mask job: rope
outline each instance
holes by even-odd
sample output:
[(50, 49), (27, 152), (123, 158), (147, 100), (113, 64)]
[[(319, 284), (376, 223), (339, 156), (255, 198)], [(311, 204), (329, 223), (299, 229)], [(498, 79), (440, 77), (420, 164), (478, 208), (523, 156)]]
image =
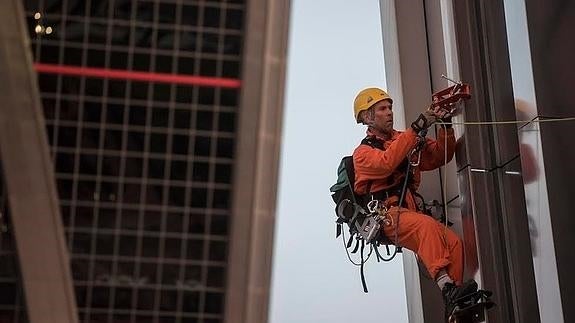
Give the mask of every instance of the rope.
[(567, 117), (563, 118), (551, 118), (545, 119), (523, 120), (519, 120), (497, 121), (479, 121), (457, 122), (438, 122), (447, 125), (449, 124), (454, 125), (489, 125), (512, 124), (520, 124), (524, 123), (526, 124), (533, 123), (556, 122), (575, 121), (575, 117)]

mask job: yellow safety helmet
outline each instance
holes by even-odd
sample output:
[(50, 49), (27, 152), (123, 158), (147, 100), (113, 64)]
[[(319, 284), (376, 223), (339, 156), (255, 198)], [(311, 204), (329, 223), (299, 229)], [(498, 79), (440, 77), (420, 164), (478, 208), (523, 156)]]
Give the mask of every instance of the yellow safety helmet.
[(356, 97), (354, 101), (354, 115), (357, 122), (358, 123), (362, 122), (358, 119), (360, 112), (368, 109), (378, 102), (384, 100), (390, 100), (390, 102), (394, 102), (389, 95), (389, 94), (382, 90), (378, 88), (366, 88), (359, 92)]

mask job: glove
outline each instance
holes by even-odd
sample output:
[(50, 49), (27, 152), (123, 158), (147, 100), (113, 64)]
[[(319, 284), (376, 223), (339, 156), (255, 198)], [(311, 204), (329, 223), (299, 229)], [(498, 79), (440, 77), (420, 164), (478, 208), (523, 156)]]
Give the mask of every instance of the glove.
[(428, 129), (431, 125), (437, 121), (437, 118), (433, 111), (429, 110), (427, 110), (422, 113), (419, 116), (413, 123), (412, 121), (411, 128), (417, 133), (421, 132), (420, 131)]
[[(446, 109), (439, 107), (434, 110), (434, 113), (439, 120), (441, 120), (440, 125), (445, 129), (453, 128), (452, 127), (452, 123), (451, 125), (452, 119), (452, 114)], [(447, 124), (444, 123), (449, 123)]]
[(445, 129), (449, 129), (452, 128), (452, 118), (453, 117), (449, 116), (441, 119), (442, 122), (440, 123), (441, 127)]

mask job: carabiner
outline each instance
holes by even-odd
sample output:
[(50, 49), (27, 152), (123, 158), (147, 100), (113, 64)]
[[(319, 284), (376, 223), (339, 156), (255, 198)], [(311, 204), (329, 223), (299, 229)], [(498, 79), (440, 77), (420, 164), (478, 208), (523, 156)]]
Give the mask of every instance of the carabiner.
[[(416, 167), (419, 166), (421, 159), (421, 155), (422, 151), (420, 150), (419, 149), (418, 154), (417, 161), (415, 162), (411, 161), (411, 157), (410, 160), (410, 164), (412, 167)], [(410, 154), (410, 158), (411, 156), (413, 154)]]

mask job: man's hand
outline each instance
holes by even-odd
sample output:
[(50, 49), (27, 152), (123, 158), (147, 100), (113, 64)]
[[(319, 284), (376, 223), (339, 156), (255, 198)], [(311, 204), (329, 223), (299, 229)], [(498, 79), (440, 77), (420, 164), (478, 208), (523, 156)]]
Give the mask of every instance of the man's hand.
[(411, 125), (412, 129), (416, 132), (419, 133), (419, 132), (428, 128), (434, 123), (437, 121), (437, 117), (434, 111), (432, 110), (427, 110), (420, 114), (419, 116)]
[(446, 109), (440, 107), (436, 107), (432, 110), (435, 115), (440, 121), (441, 126), (446, 129), (452, 127), (451, 123), (452, 121), (452, 117), (451, 112)]

